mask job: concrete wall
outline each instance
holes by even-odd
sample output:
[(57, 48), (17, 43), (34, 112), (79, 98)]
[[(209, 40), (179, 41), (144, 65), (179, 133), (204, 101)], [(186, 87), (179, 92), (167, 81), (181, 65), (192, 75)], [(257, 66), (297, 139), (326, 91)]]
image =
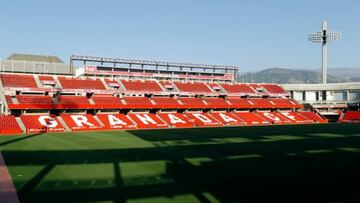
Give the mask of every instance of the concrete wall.
[(64, 74), (68, 75), (71, 74), (70, 69), (70, 65), (68, 64), (56, 63), (48, 63), (44, 62), (44, 63), (39, 62), (25, 61), (8, 60), (4, 60), (0, 62), (0, 71), (5, 72), (13, 72), (24, 73), (53, 74), (59, 74), (64, 75)]

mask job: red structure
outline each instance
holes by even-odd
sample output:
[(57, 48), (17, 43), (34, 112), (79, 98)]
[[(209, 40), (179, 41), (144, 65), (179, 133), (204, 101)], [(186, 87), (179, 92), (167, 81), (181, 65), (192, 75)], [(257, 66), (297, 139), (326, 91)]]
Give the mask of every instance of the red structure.
[[(90, 69), (84, 66), (84, 72), (77, 77), (60, 75), (43, 75), (8, 73), (0, 73), (0, 79), (2, 87), (0, 97), (5, 107), (4, 115), (0, 115), (0, 134), (12, 134), (75, 131), (132, 129), (178, 128), (261, 125), (285, 125), (320, 123), (324, 123), (328, 121), (316, 113), (302, 111), (303, 106), (294, 100), (289, 99), (289, 94), (277, 84), (236, 83), (227, 73), (228, 69), (224, 68), (224, 73), (189, 74), (181, 71), (173, 72), (170, 76), (158, 70), (148, 73), (144, 70), (132, 72), (130, 68), (125, 71), (115, 71), (113, 67), (111, 71), (97, 70), (96, 66)], [(349, 112), (343, 117), (344, 121), (359, 119), (358, 113)], [(198, 65), (206, 70), (208, 65)], [(182, 64), (187, 68), (190, 64)], [(156, 66), (162, 66), (159, 62)], [(176, 65), (181, 67), (182, 63)]]

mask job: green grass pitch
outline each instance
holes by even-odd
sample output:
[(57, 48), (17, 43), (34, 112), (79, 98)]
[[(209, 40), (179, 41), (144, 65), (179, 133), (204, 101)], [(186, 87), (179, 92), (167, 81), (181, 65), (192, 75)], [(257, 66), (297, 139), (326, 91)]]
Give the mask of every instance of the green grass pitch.
[(335, 202), (360, 200), (360, 191), (358, 185), (360, 181), (360, 125), (337, 124), (317, 125), (270, 126), (256, 127), (240, 127), (127, 131), (90, 132), (72, 133), (44, 134), (25, 136), (0, 136), (0, 150), (4, 157), (21, 202), (191, 202)]

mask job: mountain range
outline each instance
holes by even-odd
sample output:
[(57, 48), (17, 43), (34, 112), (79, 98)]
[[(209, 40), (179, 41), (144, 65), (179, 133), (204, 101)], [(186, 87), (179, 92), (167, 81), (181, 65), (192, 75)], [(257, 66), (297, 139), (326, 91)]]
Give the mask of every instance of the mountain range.
[[(320, 83), (321, 79), (321, 73), (319, 69), (319, 71), (309, 70), (300, 70), (284, 68), (280, 68), (276, 67), (277, 68), (270, 68), (260, 71), (256, 72), (252, 72), (240, 73), (238, 79), (239, 82), (254, 82), (259, 83), (263, 82), (270, 83), (289, 84), (293, 84)], [(328, 71), (328, 83), (349, 82), (360, 82), (360, 68), (329, 68)]]

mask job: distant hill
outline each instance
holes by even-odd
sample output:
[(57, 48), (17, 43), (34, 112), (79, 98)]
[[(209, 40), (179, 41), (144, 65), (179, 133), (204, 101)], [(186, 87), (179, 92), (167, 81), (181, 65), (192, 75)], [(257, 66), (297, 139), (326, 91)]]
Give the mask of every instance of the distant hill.
[(348, 68), (344, 67), (342, 68), (332, 68), (328, 70), (328, 72), (329, 74), (343, 79), (344, 80), (351, 82), (360, 82), (360, 68)]
[[(277, 83), (286, 84), (307, 83), (319, 83), (321, 80), (321, 73), (316, 71), (306, 70), (298, 70), (282, 68), (270, 68), (258, 72), (252, 73), (246, 73), (240, 74), (238, 81), (241, 82), (260, 82)], [(345, 69), (329, 69), (328, 80), (329, 83), (342, 82), (360, 82), (360, 68), (354, 68), (343, 70)]]

